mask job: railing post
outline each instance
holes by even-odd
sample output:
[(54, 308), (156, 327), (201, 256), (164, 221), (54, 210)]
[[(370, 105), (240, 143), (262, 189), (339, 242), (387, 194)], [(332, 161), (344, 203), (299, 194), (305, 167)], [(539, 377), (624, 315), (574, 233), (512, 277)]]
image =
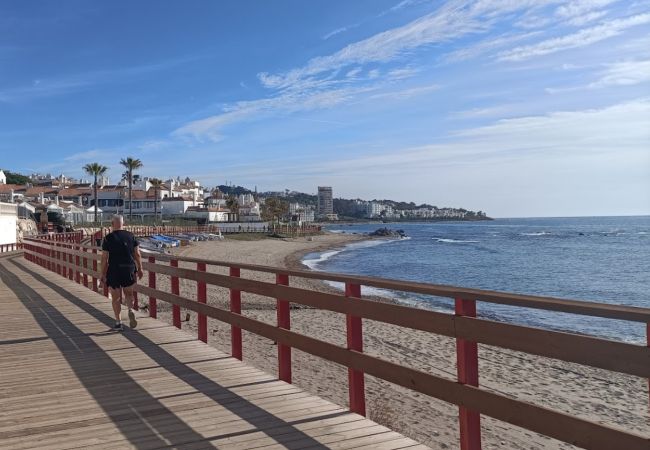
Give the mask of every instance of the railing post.
[[(198, 339), (203, 342), (207, 342), (207, 317), (203, 314), (198, 314)], [(201, 281), (197, 281), (197, 299), (199, 303), (205, 304), (207, 301), (207, 287), (205, 282)], [(197, 271), (202, 272), (206, 271), (206, 263), (199, 262), (197, 265)]]
[(61, 262), (61, 258), (60, 245), (58, 244), (55, 249), (54, 254), (54, 256), (57, 262), (56, 263), (56, 273), (61, 276), (62, 271), (62, 267), (60, 263)]
[[(93, 276), (93, 280), (92, 282), (93, 286), (92, 288), (94, 292), (98, 292), (98, 278), (95, 276)], [(92, 267), (94, 272), (96, 273), (98, 269), (98, 265), (96, 257), (94, 257), (93, 260)], [(92, 252), (94, 256), (98, 253), (96, 248), (93, 248)]]
[[(69, 265), (68, 276), (69, 280), (73, 280), (75, 271), (74, 268), (74, 255), (68, 253), (68, 261)], [(64, 245), (65, 245), (68, 250), (74, 250), (70, 244), (66, 242)]]
[[(155, 297), (149, 296), (149, 315), (153, 318), (157, 318), (157, 303)], [(151, 269), (149, 269), (148, 280), (148, 284), (150, 288), (155, 289), (156, 287), (156, 273)], [(155, 256), (149, 256), (148, 261), (151, 264), (155, 264)]]
[[(103, 295), (107, 297), (109, 296), (109, 288), (106, 282), (104, 282), (103, 285)], [(103, 272), (103, 268), (102, 266), (102, 270)]]
[[(173, 325), (180, 329), (181, 327), (181, 315), (180, 306), (174, 304), (172, 308), (173, 310)], [(176, 295), (180, 294), (179, 282), (179, 278), (176, 276), (171, 276), (171, 288), (172, 294)], [(170, 260), (170, 267), (178, 267), (178, 260), (174, 259)]]
[[(242, 341), (242, 329), (231, 324), (231, 356), (242, 361), (243, 356)], [(241, 291), (230, 288), (230, 312), (237, 314), (241, 314)], [(230, 267), (229, 272), (230, 277), (240, 277), (240, 268), (236, 267)]]
[(83, 260), (83, 264), (84, 272), (82, 276), (83, 280), (84, 287), (88, 289), (88, 275), (86, 271), (88, 267), (88, 259), (86, 255), (87, 251), (85, 247), (84, 246), (82, 250), (84, 253)]
[[(76, 267), (75, 274), (75, 282), (78, 284), (82, 283), (81, 282), (81, 273), (79, 269), (80, 269), (81, 265), (80, 257), (79, 255), (75, 255), (75, 269)], [(81, 250), (76, 246), (73, 245), (73, 250), (77, 252)]]
[[(464, 339), (457, 339), (456, 343), (458, 383), (478, 387), (479, 378), (478, 359), (478, 346), (476, 342), (468, 341)], [(459, 410), (460, 438), (461, 450), (481, 450), (481, 437), (480, 414), (460, 405)], [(476, 317), (476, 301), (459, 298), (455, 300), (455, 316)]]
[[(277, 343), (278, 353), (278, 365), (279, 379), (288, 383), (291, 383), (292, 379), (291, 368), (291, 347), (285, 344)], [(276, 302), (277, 304), (277, 327), (290, 330), (290, 302), (278, 298)], [(281, 285), (289, 285), (289, 277), (285, 274), (276, 274), (276, 284)]]
[[(366, 415), (365, 394), (365, 379), (363, 371), (348, 368), (349, 396), (350, 411), (364, 416)], [(348, 350), (363, 352), (362, 321), (360, 317), (346, 315), (347, 343)], [(353, 300), (361, 297), (361, 285), (354, 283), (346, 282), (345, 289), (345, 295)]]
[[(649, 322), (647, 323), (646, 324), (646, 337), (647, 347), (649, 347), (650, 349), (650, 322)], [(648, 385), (649, 403), (649, 414), (650, 412), (650, 377), (648, 380)]]

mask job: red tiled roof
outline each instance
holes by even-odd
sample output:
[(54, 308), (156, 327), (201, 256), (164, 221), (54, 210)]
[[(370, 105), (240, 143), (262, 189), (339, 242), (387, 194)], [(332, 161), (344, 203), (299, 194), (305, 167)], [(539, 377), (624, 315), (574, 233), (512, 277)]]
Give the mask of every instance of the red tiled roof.
[(92, 195), (93, 193), (91, 189), (86, 189), (78, 188), (74, 189), (72, 188), (69, 188), (65, 189), (61, 189), (57, 192), (59, 196), (68, 197), (73, 197), (87, 195)]
[(40, 194), (41, 193), (55, 193), (59, 190), (57, 188), (49, 187), (31, 187), (26, 190), (25, 195), (28, 196), (36, 196)]
[(170, 201), (192, 201), (194, 200), (190, 197), (186, 196), (181, 196), (177, 197), (166, 197), (161, 200), (166, 202)]
[(26, 185), (10, 184), (0, 184), (0, 193), (10, 193), (11, 190), (15, 190), (13, 191), (15, 192), (19, 190), (24, 190), (27, 188)]

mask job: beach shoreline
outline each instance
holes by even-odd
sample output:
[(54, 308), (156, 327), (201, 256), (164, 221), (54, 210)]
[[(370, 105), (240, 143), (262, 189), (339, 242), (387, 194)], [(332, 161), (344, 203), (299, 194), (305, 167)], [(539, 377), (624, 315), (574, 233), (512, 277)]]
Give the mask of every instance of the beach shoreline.
[[(642, 434), (650, 434), (650, 425), (647, 420), (647, 390), (645, 380), (537, 356), (480, 345), (479, 362), (482, 387), (542, 406), (633, 430)], [(366, 384), (368, 417), (435, 449), (458, 448), (458, 430), (457, 407), (367, 375)], [(341, 233), (326, 233), (312, 238), (280, 239), (264, 239), (256, 241), (239, 241), (233, 240), (199, 242), (177, 250), (176, 254), (211, 260), (255, 264), (309, 271), (302, 261), (307, 254), (343, 249), (348, 245), (368, 239), (365, 235)], [(456, 379), (455, 354), (455, 339), (368, 320), (364, 320), (364, 351), (375, 356), (452, 380)], [(293, 356), (293, 382), (301, 388), (341, 405), (348, 405), (347, 372), (345, 368), (294, 349)], [(346, 343), (345, 318), (342, 314), (299, 305), (291, 307), (291, 330), (345, 347)], [(484, 448), (510, 448), (569, 449), (573, 446), (485, 417), (482, 421)], [(265, 338), (243, 332), (244, 361), (273, 374), (277, 373), (277, 346)], [(274, 325), (276, 320), (276, 300), (242, 292), (242, 315)], [(209, 319), (208, 344), (230, 353), (230, 325)], [(289, 283), (295, 287), (342, 295), (341, 291), (323, 281), (292, 276)], [(228, 310), (230, 292), (226, 289), (208, 285), (208, 303)], [(181, 280), (181, 296), (196, 299), (196, 282)], [(242, 277), (274, 283), (274, 275), (242, 270)], [(159, 317), (171, 324), (171, 307), (159, 301)], [(196, 314), (191, 313), (188, 320), (181, 323), (184, 329), (196, 331)], [(157, 275), (157, 283), (161, 290), (169, 290), (168, 277)], [(209, 271), (226, 274), (225, 269), (209, 266)], [(381, 299), (364, 295), (364, 298), (400, 303), (392, 299)], [(192, 268), (196, 265), (181, 262), (180, 266)]]

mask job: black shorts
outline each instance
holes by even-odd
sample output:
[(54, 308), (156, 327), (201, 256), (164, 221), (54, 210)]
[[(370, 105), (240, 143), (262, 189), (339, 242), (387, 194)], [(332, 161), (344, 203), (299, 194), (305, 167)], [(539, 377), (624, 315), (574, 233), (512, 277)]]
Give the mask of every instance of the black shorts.
[(129, 287), (133, 285), (137, 280), (135, 271), (131, 269), (122, 269), (118, 270), (108, 271), (106, 280), (107, 284), (110, 288), (116, 289), (120, 288)]

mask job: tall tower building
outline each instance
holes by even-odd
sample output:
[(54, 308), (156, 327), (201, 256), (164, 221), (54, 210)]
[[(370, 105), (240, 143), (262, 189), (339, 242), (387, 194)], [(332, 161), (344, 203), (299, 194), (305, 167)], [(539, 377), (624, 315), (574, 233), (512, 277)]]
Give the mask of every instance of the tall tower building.
[(325, 216), (333, 214), (333, 200), (332, 187), (318, 186), (318, 216)]

